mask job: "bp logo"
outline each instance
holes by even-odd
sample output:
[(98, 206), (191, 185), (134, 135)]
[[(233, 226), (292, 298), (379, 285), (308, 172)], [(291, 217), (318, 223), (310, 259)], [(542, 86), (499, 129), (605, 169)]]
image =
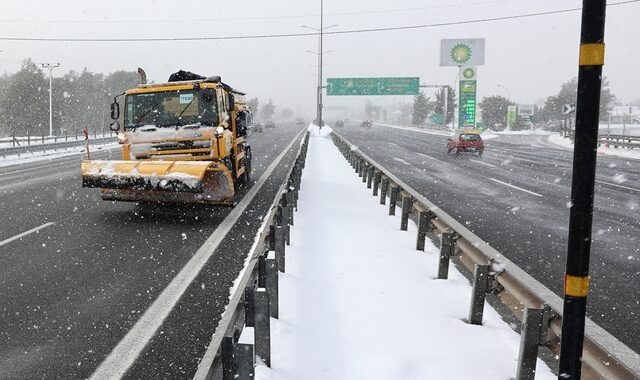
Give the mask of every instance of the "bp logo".
[(473, 69), (471, 68), (467, 68), (465, 69), (464, 69), (462, 74), (465, 79), (472, 79), (475, 75), (475, 73)]
[(452, 48), (451, 53), (451, 59), (457, 64), (461, 65), (465, 63), (470, 59), (472, 54), (470, 46), (463, 44), (457, 44)]

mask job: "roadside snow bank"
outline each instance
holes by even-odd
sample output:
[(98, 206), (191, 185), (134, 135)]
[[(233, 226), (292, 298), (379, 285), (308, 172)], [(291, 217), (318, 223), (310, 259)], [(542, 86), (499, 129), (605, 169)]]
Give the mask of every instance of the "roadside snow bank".
[[(520, 337), (486, 304), (483, 326), (470, 325), (463, 321), (468, 315), (471, 287), (466, 279), (451, 266), (449, 280), (434, 280), (437, 273), (438, 249), (427, 240), (425, 253), (414, 250), (416, 227), (410, 222), (409, 232), (399, 231), (399, 216), (387, 216), (387, 207), (379, 206), (379, 197), (374, 197), (343, 158), (323, 128), (321, 132), (311, 126), (312, 131), (295, 221), (291, 231), (291, 246), (287, 247), (286, 272), (279, 277), (279, 319), (271, 319), (272, 369), (260, 364), (256, 369), (256, 379), (491, 379), (506, 379), (515, 377)], [(536, 379), (555, 379), (545, 364), (539, 360)]]
[[(598, 147), (598, 155), (603, 156), (612, 156), (632, 159), (636, 159), (640, 160), (640, 149), (615, 148), (603, 146)], [(571, 139), (562, 137), (558, 134), (553, 134), (548, 137), (549, 142), (562, 147), (573, 150), (573, 142)]]
[[(0, 157), (0, 167), (3, 167), (41, 161), (45, 161), (63, 157), (76, 155), (80, 154), (84, 155), (86, 151), (84, 146), (75, 146), (77, 147), (61, 148), (55, 151), (50, 150), (46, 151), (37, 151), (29, 153), (24, 153), (20, 155), (11, 155), (4, 158)], [(118, 143), (110, 143), (108, 144), (90, 144), (90, 150), (92, 154), (98, 151), (114, 149), (121, 147)]]

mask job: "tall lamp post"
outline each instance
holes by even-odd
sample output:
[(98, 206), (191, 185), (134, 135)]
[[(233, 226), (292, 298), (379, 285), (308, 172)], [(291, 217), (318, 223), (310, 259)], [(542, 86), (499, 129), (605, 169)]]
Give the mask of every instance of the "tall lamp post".
[(320, 128), (322, 128), (322, 110), (323, 106), (322, 101), (322, 91), (323, 85), (322, 76), (323, 48), (323, 34), (324, 30), (337, 26), (338, 25), (333, 25), (326, 27), (323, 26), (323, 0), (321, 0), (320, 3), (321, 7), (320, 12), (320, 28), (316, 28), (303, 25), (301, 27), (313, 30), (318, 32), (318, 68), (317, 100), (317, 115), (316, 120)]
[(52, 111), (52, 72), (54, 68), (60, 67), (60, 64), (58, 63), (53, 64), (49, 63), (42, 63), (41, 66), (49, 71), (49, 96), (50, 100), (49, 109), (49, 136), (52, 137), (53, 135)]
[(510, 102), (511, 98), (510, 93), (507, 87), (504, 86), (500, 84), (497, 84), (496, 86), (505, 90), (507, 94), (508, 99)]

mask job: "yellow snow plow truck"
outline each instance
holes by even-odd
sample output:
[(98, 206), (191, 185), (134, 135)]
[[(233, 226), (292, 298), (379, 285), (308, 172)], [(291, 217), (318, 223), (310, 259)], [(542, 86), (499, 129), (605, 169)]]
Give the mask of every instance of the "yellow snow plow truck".
[(82, 187), (101, 188), (102, 199), (109, 200), (148, 202), (173, 202), (232, 205), (238, 187), (249, 181), (251, 169), (251, 150), (246, 141), (248, 126), (252, 123), (251, 111), (244, 100), (244, 94), (223, 83), (218, 76), (206, 78), (186, 71), (180, 71), (171, 75), (168, 83), (142, 84), (124, 93), (122, 116), (116, 96), (111, 106), (112, 130), (117, 131), (119, 142), (122, 146), (122, 159), (116, 161), (82, 160)]

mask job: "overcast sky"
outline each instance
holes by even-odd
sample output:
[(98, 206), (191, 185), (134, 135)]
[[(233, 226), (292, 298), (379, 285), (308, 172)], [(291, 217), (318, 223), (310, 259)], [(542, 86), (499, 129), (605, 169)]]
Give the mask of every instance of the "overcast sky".
[[(577, 75), (577, 63), (580, 27), (580, 11), (527, 18), (407, 30), (325, 36), (325, 50), (332, 50), (325, 57), (325, 77), (419, 76), (424, 84), (455, 83), (457, 68), (439, 66), (439, 41), (444, 38), (486, 38), (485, 65), (478, 68), (478, 96), (505, 95), (520, 103), (531, 103), (556, 93), (562, 83)], [(24, 58), (30, 57), (37, 62), (60, 62), (62, 66), (53, 73), (57, 77), (70, 70), (81, 70), (85, 67), (91, 71), (107, 73), (115, 70), (144, 68), (152, 80), (165, 81), (170, 73), (182, 69), (208, 75), (221, 75), (225, 82), (265, 101), (271, 97), (280, 107), (287, 106), (301, 112), (308, 112), (315, 107), (316, 56), (307, 52), (317, 50), (317, 36), (183, 42), (49, 42), (0, 40), (0, 72), (15, 73)], [(0, 23), (0, 37), (55, 38), (121, 38), (212, 37), (281, 34), (308, 32), (299, 25), (319, 27), (319, 0), (175, 1), (130, 0), (88, 1), (66, 0), (4, 0)], [(333, 31), (430, 24), (534, 13), (580, 7), (582, 2), (573, 0), (406, 0), (393, 2), (378, 0), (324, 0), (325, 26), (339, 24)], [(622, 101), (630, 102), (640, 98), (640, 48), (640, 2), (607, 7), (605, 76), (609, 79), (611, 91)], [(342, 97), (328, 97), (326, 105), (336, 105), (355, 101)], [(408, 99), (397, 98), (372, 99), (381, 105)]]

